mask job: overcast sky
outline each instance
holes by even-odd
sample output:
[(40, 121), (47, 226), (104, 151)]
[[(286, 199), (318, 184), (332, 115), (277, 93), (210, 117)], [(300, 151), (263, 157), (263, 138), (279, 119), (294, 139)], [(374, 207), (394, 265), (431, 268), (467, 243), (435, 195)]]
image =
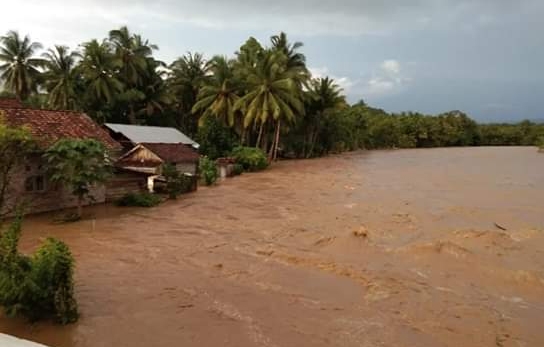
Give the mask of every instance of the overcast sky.
[(270, 36), (281, 31), (287, 32), (291, 41), (303, 41), (309, 67), (315, 76), (331, 76), (341, 84), (352, 103), (362, 98), (369, 104), (391, 111), (412, 110), (432, 114), (455, 109), (464, 110), (479, 121), (544, 118), (544, 0), (305, 0), (71, 0), (36, 0), (14, 1), (2, 0), (2, 17), (0, 21), (0, 34), (14, 29), (47, 46), (54, 44), (66, 44), (73, 47), (92, 38), (104, 38), (110, 29), (125, 25), (159, 45), (158, 58), (169, 62), (188, 51), (202, 52), (209, 56), (216, 54), (232, 55), (250, 35), (267, 44)]

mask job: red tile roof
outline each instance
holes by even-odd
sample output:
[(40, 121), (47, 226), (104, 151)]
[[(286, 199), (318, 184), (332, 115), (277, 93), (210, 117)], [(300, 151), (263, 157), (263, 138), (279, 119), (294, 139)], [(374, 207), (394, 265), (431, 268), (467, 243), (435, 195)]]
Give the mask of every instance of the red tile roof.
[(89, 117), (83, 113), (68, 111), (62, 111), (42, 110), (23, 108), (8, 108), (0, 107), (0, 116), (8, 125), (16, 127), (24, 126), (28, 127), (30, 131), (40, 146), (47, 147), (64, 138), (79, 139), (94, 139), (100, 141), (109, 148), (116, 150), (120, 149), (120, 145), (109, 136), (108, 132), (103, 129)]
[(0, 98), (0, 108), (22, 108), (24, 107), (20, 101), (16, 99), (12, 98)]
[(186, 145), (181, 143), (177, 144), (165, 143), (142, 143), (141, 145), (148, 149), (154, 153), (166, 162), (171, 163), (191, 162), (195, 162), (199, 160), (199, 156), (198, 152), (189, 145)]

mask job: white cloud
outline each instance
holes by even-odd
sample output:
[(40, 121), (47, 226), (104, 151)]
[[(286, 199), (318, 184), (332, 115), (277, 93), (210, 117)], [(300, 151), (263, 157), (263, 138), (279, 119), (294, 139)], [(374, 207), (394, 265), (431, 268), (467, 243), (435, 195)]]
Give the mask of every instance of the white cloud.
[(389, 94), (397, 91), (407, 83), (411, 81), (411, 78), (404, 76), (402, 71), (401, 64), (398, 60), (392, 59), (387, 59), (382, 62), (372, 76), (366, 83), (362, 91), (365, 97), (377, 97)]
[(390, 60), (384, 60), (381, 64), (380, 66), (382, 70), (386, 73), (390, 75), (398, 75), (400, 72), (400, 64), (397, 60), (393, 59), (388, 59)]
[(397, 84), (393, 81), (387, 80), (382, 77), (377, 77), (370, 79), (368, 82), (368, 90), (369, 94), (373, 95), (386, 93), (394, 89), (396, 85)]
[(323, 78), (328, 77), (334, 80), (336, 84), (342, 88), (345, 93), (349, 93), (352, 89), (357, 83), (357, 82), (348, 77), (344, 76), (338, 76), (330, 72), (327, 67), (309, 67), (312, 77), (317, 78)]

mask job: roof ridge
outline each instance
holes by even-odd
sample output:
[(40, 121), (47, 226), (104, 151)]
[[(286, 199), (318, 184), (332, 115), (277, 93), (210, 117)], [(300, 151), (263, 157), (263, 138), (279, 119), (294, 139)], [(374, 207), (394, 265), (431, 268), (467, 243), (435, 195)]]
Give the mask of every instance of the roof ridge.
[(23, 106), (21, 107), (8, 107), (0, 106), (0, 109), (7, 109), (20, 110), (39, 111), (55, 112), (68, 113), (74, 113), (88, 116), (86, 112), (82, 111), (68, 110), (58, 110), (50, 109), (32, 108)]
[(135, 127), (146, 127), (153, 128), (170, 129), (174, 129), (180, 132), (181, 132), (178, 128), (171, 126), (161, 126), (143, 125), (130, 124), (118, 123), (112, 123), (106, 122), (108, 123), (104, 123), (104, 125), (117, 125)]

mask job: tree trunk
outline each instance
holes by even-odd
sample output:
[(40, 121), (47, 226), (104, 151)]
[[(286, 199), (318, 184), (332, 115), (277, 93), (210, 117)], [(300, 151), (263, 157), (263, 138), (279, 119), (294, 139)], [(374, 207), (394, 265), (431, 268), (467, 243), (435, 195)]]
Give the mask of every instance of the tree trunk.
[(273, 159), (273, 155), (275, 143), (275, 135), (274, 137), (271, 146), (267, 150), (265, 153), (268, 152), (267, 157), (268, 157), (268, 161), (271, 162)]
[(277, 159), (277, 155), (279, 144), (280, 135), (281, 123), (281, 119), (278, 119), (275, 137), (273, 148), (274, 148), (273, 156), (273, 160), (276, 161)]
[(310, 148), (308, 152), (307, 158), (311, 158), (313, 154), (317, 140), (318, 136), (317, 130), (313, 132), (312, 131), (311, 137)]
[(135, 114), (133, 105), (131, 105), (129, 109), (128, 119), (129, 119), (130, 124), (137, 124), (136, 114), (135, 116)]
[(244, 146), (244, 145), (246, 141), (246, 128), (242, 126), (240, 138), (240, 146)]
[(258, 135), (257, 141), (255, 146), (256, 148), (260, 148), (261, 141), (263, 132), (264, 123), (261, 122)]

